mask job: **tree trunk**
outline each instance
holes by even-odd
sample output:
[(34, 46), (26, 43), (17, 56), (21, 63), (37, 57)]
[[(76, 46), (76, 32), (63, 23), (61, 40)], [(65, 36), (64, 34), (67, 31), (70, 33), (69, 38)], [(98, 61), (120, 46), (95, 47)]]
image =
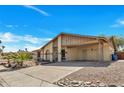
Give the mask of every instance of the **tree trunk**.
[(23, 66), (23, 60), (20, 65), (21, 66)]
[(11, 64), (9, 58), (7, 62), (9, 68), (10, 66), (11, 68)]

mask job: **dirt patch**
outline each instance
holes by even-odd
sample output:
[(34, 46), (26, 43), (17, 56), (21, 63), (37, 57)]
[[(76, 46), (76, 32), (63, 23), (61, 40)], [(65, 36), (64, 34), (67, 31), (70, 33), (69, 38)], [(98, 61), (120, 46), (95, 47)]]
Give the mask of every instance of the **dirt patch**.
[(23, 66), (17, 65), (17, 63), (13, 63), (15, 62), (11, 63), (11, 68), (10, 66), (9, 68), (7, 63), (0, 65), (0, 72), (8, 72), (18, 70), (25, 68), (32, 67), (32, 66), (36, 66), (36, 63), (32, 61), (24, 61)]
[(98, 83), (96, 82), (99, 81), (105, 84), (110, 85), (120, 85), (124, 84), (124, 61), (122, 60), (116, 62), (112, 62), (109, 66), (105, 67), (85, 67), (81, 69), (80, 70), (73, 73), (69, 75), (62, 79), (61, 80), (68, 78), (72, 79), (73, 80), (80, 81), (89, 82), (93, 82), (94, 84)]

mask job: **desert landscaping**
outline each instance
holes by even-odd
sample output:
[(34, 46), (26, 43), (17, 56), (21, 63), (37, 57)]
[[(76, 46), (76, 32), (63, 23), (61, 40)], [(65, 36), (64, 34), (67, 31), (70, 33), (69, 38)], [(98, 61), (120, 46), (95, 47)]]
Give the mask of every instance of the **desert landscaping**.
[(27, 68), (23, 68), (15, 70), (6, 69), (5, 67), (1, 66), (0, 67), (0, 83), (1, 87), (11, 86), (28, 87), (32, 86), (45, 87), (45, 86), (52, 87), (123, 87), (124, 85), (124, 72), (123, 74), (124, 68), (124, 62), (123, 60), (120, 60), (116, 61), (103, 63), (95, 62), (82, 62), (84, 61), (78, 62), (60, 62), (47, 64), (41, 65), (42, 64), (37, 65), (33, 65)]
[(88, 66), (88, 63), (83, 63), (86, 65), (83, 68), (75, 72), (70, 74), (57, 82), (55, 83), (58, 84), (60, 86), (72, 86), (70, 87), (74, 86), (79, 87), (79, 86), (86, 87), (122, 87), (120, 86), (124, 87), (124, 72), (123, 74), (124, 68), (124, 60), (120, 60), (118, 61), (109, 63), (111, 64), (103, 63), (96, 63), (98, 64)]

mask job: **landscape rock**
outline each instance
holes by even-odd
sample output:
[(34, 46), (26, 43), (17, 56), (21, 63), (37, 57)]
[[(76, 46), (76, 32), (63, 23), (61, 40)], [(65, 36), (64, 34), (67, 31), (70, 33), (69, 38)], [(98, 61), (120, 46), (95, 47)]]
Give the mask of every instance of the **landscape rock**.
[(108, 85), (102, 82), (100, 84), (100, 81), (96, 81), (95, 83), (91, 81), (85, 81), (87, 82), (82, 81), (74, 80), (66, 78), (67, 79), (63, 79), (55, 83), (58, 85), (62, 87), (124, 87), (124, 84), (123, 84), (119, 86), (115, 84), (108, 84)]
[(101, 84), (100, 82), (99, 87), (106, 87), (106, 84), (102, 83)]
[(70, 83), (67, 87), (73, 87)]
[(71, 81), (71, 79), (70, 78), (66, 78), (63, 80), (67, 81)]
[(72, 85), (72, 87), (80, 87), (82, 85), (80, 84), (76, 84)]
[(82, 85), (82, 82), (80, 81), (76, 81), (74, 80), (70, 82), (73, 87), (78, 87)]
[(107, 86), (109, 87), (118, 87), (116, 85), (112, 84), (110, 85)]
[(70, 82), (73, 84), (77, 84), (79, 82), (75, 80), (74, 80)]
[(0, 87), (3, 87), (2, 83), (1, 85), (1, 80), (0, 82)]
[(123, 87), (120, 85), (116, 86), (119, 87)]
[(122, 84), (121, 87), (124, 87), (124, 84)]
[(57, 85), (62, 86), (63, 86), (65, 85), (61, 82), (57, 82)]
[(97, 79), (96, 83), (100, 83), (99, 79), (98, 81)]
[(85, 85), (91, 85), (93, 83), (91, 82), (84, 82)]
[(92, 84), (89, 86), (93, 87), (97, 87), (97, 85), (96, 84)]
[(84, 87), (91, 87), (91, 85), (84, 85)]
[(72, 83), (70, 84), (79, 84), (79, 82), (74, 80), (70, 82)]

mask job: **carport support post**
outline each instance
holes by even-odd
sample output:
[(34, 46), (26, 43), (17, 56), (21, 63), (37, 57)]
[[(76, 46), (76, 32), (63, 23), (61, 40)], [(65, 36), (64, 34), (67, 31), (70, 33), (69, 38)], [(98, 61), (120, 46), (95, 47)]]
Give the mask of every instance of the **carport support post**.
[(53, 62), (53, 43), (52, 41), (51, 50), (50, 57), (50, 61)]
[(99, 42), (98, 46), (99, 54), (99, 62), (103, 62), (104, 61), (103, 48), (103, 43), (100, 39)]
[(58, 39), (58, 62), (61, 62), (61, 36), (59, 36)]

